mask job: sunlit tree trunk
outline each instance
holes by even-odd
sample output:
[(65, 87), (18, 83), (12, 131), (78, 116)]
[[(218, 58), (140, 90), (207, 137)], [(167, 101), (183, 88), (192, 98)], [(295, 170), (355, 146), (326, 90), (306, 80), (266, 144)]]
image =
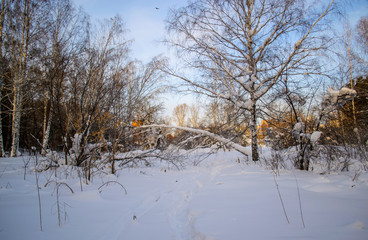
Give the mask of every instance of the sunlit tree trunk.
[[(47, 91), (44, 106), (44, 114), (43, 133), (42, 149), (41, 153), (43, 157), (44, 156), (46, 155), (46, 151), (48, 147), (49, 137), (50, 139), (51, 124), (53, 117), (53, 111), (54, 111), (53, 106), (53, 104), (54, 106), (52, 97), (54, 93), (54, 91), (53, 90), (50, 97), (48, 92)], [(49, 104), (49, 109), (48, 107)]]
[(13, 98), (12, 121), (12, 142), (10, 156), (14, 157), (18, 155), (21, 117), (22, 110), (23, 98), (22, 88), (25, 81), (26, 75), (26, 62), (29, 43), (30, 19), (30, 1), (25, 0), (24, 5), (23, 16), (23, 22), (22, 33), (19, 57), (18, 62), (16, 68), (15, 77), (13, 87), (13, 92), (14, 96)]

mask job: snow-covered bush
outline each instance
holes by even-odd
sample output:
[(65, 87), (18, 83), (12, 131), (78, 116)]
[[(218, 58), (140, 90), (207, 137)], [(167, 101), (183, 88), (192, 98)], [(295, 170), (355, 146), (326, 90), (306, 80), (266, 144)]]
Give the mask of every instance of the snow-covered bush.
[[(339, 107), (343, 106), (346, 102), (350, 101), (356, 97), (357, 93), (354, 89), (344, 87), (339, 90), (335, 90), (332, 88), (328, 89), (327, 94), (323, 97), (321, 107), (318, 113), (318, 120), (315, 126), (312, 126), (309, 131), (306, 131), (307, 127), (306, 127), (304, 122), (299, 121), (294, 125), (293, 132), (299, 147), (298, 155), (296, 161), (296, 166), (300, 169), (308, 170), (311, 159), (321, 150), (319, 144), (323, 135), (322, 131), (320, 129), (322, 123), (329, 114), (334, 111)], [(329, 146), (325, 141), (324, 150), (331, 153), (329, 159), (334, 159), (331, 154), (335, 151), (327, 151)], [(327, 167), (330, 169), (330, 166)]]
[(316, 131), (312, 133), (310, 137), (311, 144), (314, 145), (318, 144), (319, 139), (320, 140), (322, 133), (321, 131)]
[(82, 149), (81, 150), (81, 145), (82, 135), (81, 134), (75, 133), (76, 134), (72, 137), (71, 138), (72, 146), (70, 150), (69, 149), (69, 154), (72, 166), (73, 164), (74, 166), (77, 162), (77, 158), (80, 156)]
[(318, 131), (314, 131), (311, 135), (305, 131), (305, 124), (302, 122), (297, 122), (294, 126), (293, 130), (293, 134), (295, 137), (297, 144), (298, 153), (295, 160), (295, 166), (300, 169), (303, 170), (309, 170), (310, 159), (311, 157), (315, 152), (316, 148), (318, 149), (318, 143), (321, 137), (322, 133), (322, 132)]

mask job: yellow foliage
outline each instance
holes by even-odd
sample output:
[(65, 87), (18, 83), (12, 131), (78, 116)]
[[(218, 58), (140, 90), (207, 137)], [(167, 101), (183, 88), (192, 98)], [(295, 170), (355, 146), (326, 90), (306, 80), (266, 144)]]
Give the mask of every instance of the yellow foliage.
[(142, 123), (142, 121), (139, 121), (139, 120), (135, 122), (132, 122), (132, 126), (135, 127), (139, 127)]

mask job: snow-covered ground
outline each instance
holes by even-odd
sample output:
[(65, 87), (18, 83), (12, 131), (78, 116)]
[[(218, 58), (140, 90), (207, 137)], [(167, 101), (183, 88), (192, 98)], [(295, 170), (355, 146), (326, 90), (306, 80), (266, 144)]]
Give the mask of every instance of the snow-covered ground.
[[(295, 170), (280, 170), (280, 175), (275, 178), (272, 171), (258, 164), (238, 162), (241, 157), (237, 152), (220, 152), (207, 158), (198, 165), (192, 163), (197, 161), (198, 154), (192, 153), (186, 161), (186, 168), (179, 170), (165, 162), (161, 163), (157, 162), (150, 167), (128, 168), (122, 169), (115, 175), (99, 173), (94, 175), (92, 184), (84, 185), (81, 192), (80, 181), (76, 169), (61, 167), (57, 171), (51, 170), (39, 173), (39, 181), (42, 210), (43, 232), (40, 231), (36, 176), (30, 161), (25, 173), (24, 163), (28, 161), (28, 157), (0, 159), (0, 239), (8, 240), (15, 239), (97, 239), (115, 240), (174, 239), (178, 240), (201, 239), (235, 240), (256, 239), (368, 239), (368, 173), (361, 173), (357, 181), (353, 181), (355, 172), (335, 173), (320, 175), (315, 173)], [(290, 223), (286, 219), (277, 188), (276, 183), (288, 218)], [(59, 207), (61, 226), (58, 225), (58, 205)], [(60, 183), (58, 192), (55, 184)], [(103, 186), (98, 188), (109, 181), (114, 181)], [(302, 219), (306, 222), (304, 229)], [(57, 203), (57, 192), (60, 201)], [(127, 194), (123, 188), (119, 183), (125, 187)]]

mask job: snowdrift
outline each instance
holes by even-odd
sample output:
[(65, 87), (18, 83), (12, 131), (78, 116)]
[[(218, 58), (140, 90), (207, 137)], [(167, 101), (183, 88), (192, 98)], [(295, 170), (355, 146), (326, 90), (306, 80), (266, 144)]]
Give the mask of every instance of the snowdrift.
[[(114, 240), (125, 239), (143, 240), (148, 239), (176, 239), (180, 240), (197, 239), (237, 240), (252, 239), (368, 239), (368, 174), (361, 171), (358, 177), (354, 171), (321, 175), (311, 172), (280, 169), (277, 175), (261, 161), (260, 163), (244, 162), (242, 155), (235, 151), (217, 153), (209, 156), (205, 155), (209, 149), (191, 152), (182, 164), (183, 168), (179, 170), (168, 162), (152, 159), (150, 166), (139, 166), (119, 169), (116, 175), (107, 174), (108, 170), (94, 173), (92, 181), (87, 184), (78, 177), (78, 168), (66, 166), (37, 173), (40, 190), (42, 225), (42, 233), (40, 229), (36, 177), (33, 159), (26, 157), (0, 159), (0, 239), (98, 239)], [(262, 149), (263, 156), (271, 156), (268, 149)]]

